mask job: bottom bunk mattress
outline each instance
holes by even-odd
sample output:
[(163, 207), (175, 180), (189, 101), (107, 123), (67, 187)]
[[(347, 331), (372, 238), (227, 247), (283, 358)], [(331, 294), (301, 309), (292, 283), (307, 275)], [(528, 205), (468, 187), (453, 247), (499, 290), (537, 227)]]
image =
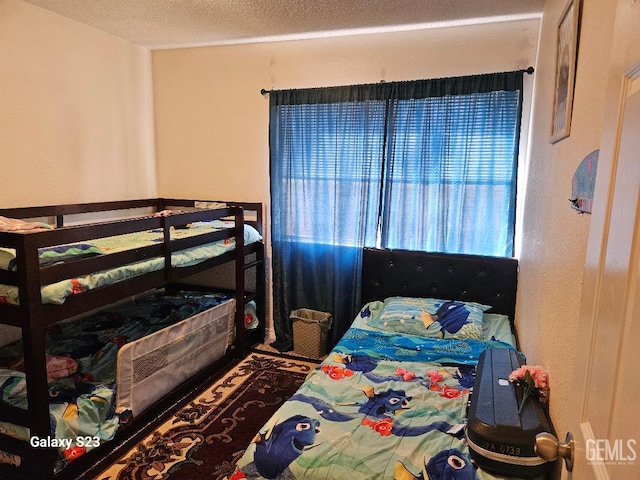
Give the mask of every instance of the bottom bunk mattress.
[[(230, 294), (183, 291), (173, 294), (162, 292), (127, 302), (80, 319), (61, 322), (52, 326), (46, 335), (47, 367), (49, 386), (52, 438), (70, 440), (83, 438), (83, 449), (74, 441), (60, 447), (66, 462), (113, 437), (119, 425), (142, 412), (188, 378), (223, 355), (233, 339), (235, 302)], [(0, 401), (21, 408), (27, 408), (25, 375), (22, 371), (22, 345), (20, 341), (0, 349), (0, 385)], [(27, 428), (7, 422), (0, 422), (0, 433), (21, 439), (33, 441)], [(246, 311), (245, 322), (249, 327), (257, 322), (250, 305)]]
[(291, 397), (261, 429), (238, 463), (236, 471), (229, 479), (361, 479), (454, 479), (459, 480), (496, 478), (476, 469), (471, 460), (464, 436), (465, 419), (479, 355), (488, 348), (514, 348), (507, 316), (480, 314), (485, 319), (475, 332), (461, 338), (424, 337), (408, 333), (406, 329), (422, 319), (413, 316), (394, 324), (392, 311), (391, 321), (380, 321), (386, 303), (372, 302), (363, 308), (349, 330), (319, 367), (313, 371), (295, 395)]

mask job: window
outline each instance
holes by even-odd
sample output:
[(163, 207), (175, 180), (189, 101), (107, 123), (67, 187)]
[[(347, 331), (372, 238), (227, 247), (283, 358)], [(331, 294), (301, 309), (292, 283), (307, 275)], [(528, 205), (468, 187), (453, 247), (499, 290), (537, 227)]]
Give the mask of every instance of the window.
[(334, 324), (333, 341), (339, 338), (359, 307), (360, 249), (366, 246), (502, 256), (513, 255), (517, 159), (522, 98), (522, 71), (468, 77), (301, 90), (272, 91), (270, 98), (270, 134), (272, 237), (274, 272), (274, 315), (278, 348), (290, 344), (289, 310), (305, 307), (333, 312)]
[(520, 115), (520, 91), (494, 91), (397, 101), (393, 115), (394, 123), (388, 142), (380, 233), (383, 247), (443, 252), (509, 256), (513, 253), (517, 159)]
[(354, 228), (354, 219), (377, 219), (379, 208), (378, 201), (382, 171), (385, 102), (350, 102), (291, 105), (282, 106), (279, 113), (278, 131), (271, 134), (278, 136), (278, 141), (271, 141), (272, 153), (285, 160), (272, 160), (272, 197), (278, 198), (282, 215), (277, 215), (272, 219), (277, 223), (278, 237), (284, 240), (334, 245), (357, 246), (375, 244), (377, 221), (362, 228)]

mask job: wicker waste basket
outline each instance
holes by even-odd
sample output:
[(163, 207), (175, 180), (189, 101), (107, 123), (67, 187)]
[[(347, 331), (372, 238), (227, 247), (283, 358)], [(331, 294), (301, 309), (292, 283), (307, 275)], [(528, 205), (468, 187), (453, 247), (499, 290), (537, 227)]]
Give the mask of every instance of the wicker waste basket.
[(294, 352), (304, 356), (313, 357), (321, 357), (326, 354), (327, 347), (328, 333), (332, 323), (331, 315), (332, 314), (304, 308), (291, 311), (290, 316), (292, 323), (294, 339)]

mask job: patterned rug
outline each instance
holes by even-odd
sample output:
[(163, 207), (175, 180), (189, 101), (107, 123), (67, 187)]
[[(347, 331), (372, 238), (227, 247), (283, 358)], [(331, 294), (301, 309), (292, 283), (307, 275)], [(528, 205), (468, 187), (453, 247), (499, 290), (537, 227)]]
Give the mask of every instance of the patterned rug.
[(99, 480), (165, 480), (196, 479), (220, 480), (233, 473), (236, 463), (259, 429), (287, 398), (293, 394), (304, 380), (307, 374), (318, 365), (313, 360), (288, 358), (264, 353), (251, 353), (246, 359), (196, 398), (184, 406), (170, 419), (159, 427), (108, 469), (95, 478)]

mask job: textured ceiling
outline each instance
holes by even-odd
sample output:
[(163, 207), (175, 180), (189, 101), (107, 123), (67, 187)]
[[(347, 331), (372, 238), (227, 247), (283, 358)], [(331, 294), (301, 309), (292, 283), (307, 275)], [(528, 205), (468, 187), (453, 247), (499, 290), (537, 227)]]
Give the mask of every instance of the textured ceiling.
[(282, 40), (383, 31), (405, 30), (443, 25), (452, 25), (523, 18), (541, 15), (545, 0), (24, 0), (30, 3), (91, 26), (150, 49), (173, 48)]

